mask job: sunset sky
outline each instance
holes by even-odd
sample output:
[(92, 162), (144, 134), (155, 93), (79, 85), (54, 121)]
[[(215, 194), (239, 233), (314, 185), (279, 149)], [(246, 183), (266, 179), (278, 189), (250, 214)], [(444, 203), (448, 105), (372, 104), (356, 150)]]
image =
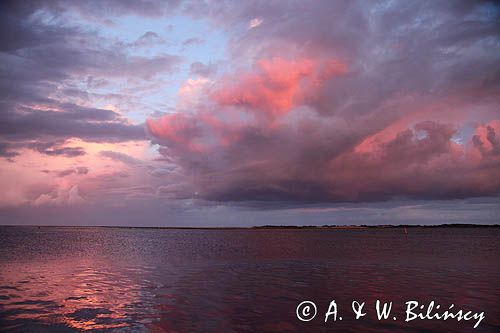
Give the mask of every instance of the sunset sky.
[(264, 225), (500, 223), (500, 6), (490, 1), (48, 1), (34, 1), (2, 1), (0, 16), (0, 224), (178, 226), (241, 226)]

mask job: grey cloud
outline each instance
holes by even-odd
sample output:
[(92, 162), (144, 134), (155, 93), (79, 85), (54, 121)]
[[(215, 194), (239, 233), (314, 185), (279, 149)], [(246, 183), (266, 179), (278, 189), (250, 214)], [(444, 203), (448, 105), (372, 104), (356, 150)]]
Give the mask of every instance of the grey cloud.
[(43, 139), (48, 138), (64, 139), (75, 137), (90, 141), (115, 141), (140, 140), (145, 138), (143, 126), (129, 124), (117, 114), (115, 112), (108, 110), (85, 108), (77, 105), (63, 104), (51, 101), (53, 106), (58, 108), (62, 111), (42, 111), (28, 107), (24, 107), (22, 112), (6, 109), (0, 115), (0, 136), (7, 139), (14, 140)]
[(61, 15), (69, 11), (78, 13), (86, 19), (101, 19), (105, 21), (113, 21), (108, 18), (113, 16), (130, 15), (137, 15), (149, 17), (158, 17), (170, 12), (178, 7), (181, 1), (179, 0), (161, 0), (133, 1), (111, 0), (104, 1), (96, 0), (83, 1), (73, 0), (28, 0), (22, 2), (7, 0), (2, 2), (2, 10), (13, 12), (20, 15), (28, 15), (39, 9), (43, 9), (55, 14)]
[(195, 75), (207, 77), (213, 76), (217, 71), (218, 66), (214, 63), (205, 64), (200, 62), (193, 62), (190, 66), (190, 73), (191, 75)]
[(68, 157), (74, 157), (79, 156), (87, 154), (86, 153), (84, 149), (80, 147), (65, 147), (61, 148), (55, 148), (43, 150), (39, 151), (42, 153), (53, 156), (62, 155)]
[(65, 177), (73, 174), (80, 175), (84, 175), (88, 174), (89, 170), (87, 167), (86, 167), (78, 166), (80, 167), (70, 168), (65, 170), (57, 171), (56, 173), (57, 177)]
[(201, 44), (205, 41), (203, 39), (196, 37), (191, 37), (193, 38), (189, 38), (183, 41), (182, 45), (184, 46), (188, 46)]
[(136, 165), (141, 164), (141, 161), (131, 156), (124, 153), (113, 151), (101, 151), (100, 154), (101, 155), (105, 157), (109, 158), (113, 160), (123, 162), (121, 163), (132, 165)]
[(148, 31), (145, 33), (134, 42), (133, 41), (132, 46), (137, 47), (141, 47), (150, 46), (156, 44), (162, 44), (166, 42), (156, 33), (151, 31)]
[(36, 142), (31, 142), (24, 144), (19, 145), (38, 151), (43, 154), (51, 156), (77, 157), (81, 156), (86, 154), (85, 150), (81, 147), (59, 147), (64, 142), (42, 142), (38, 141)]
[(173, 165), (169, 167), (153, 168), (149, 171), (149, 174), (155, 177), (161, 177), (166, 176), (175, 172), (176, 172), (177, 167), (174, 165)]
[(19, 155), (19, 153), (13, 150), (11, 150), (11, 147), (9, 143), (2, 142), (1, 144), (0, 142), (0, 157), (9, 158), (11, 158)]

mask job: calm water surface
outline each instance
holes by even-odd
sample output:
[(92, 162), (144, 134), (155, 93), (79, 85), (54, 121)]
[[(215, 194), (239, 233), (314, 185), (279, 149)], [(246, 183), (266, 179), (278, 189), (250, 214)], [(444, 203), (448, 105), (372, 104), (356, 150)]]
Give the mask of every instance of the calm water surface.
[[(411, 228), (406, 236), (402, 229), (302, 230), (165, 230), (153, 229), (0, 227), (0, 331), (15, 332), (70, 332), (79, 331), (148, 332), (305, 332), (309, 331), (376, 332), (392, 331), (411, 332), (500, 332), (500, 228)], [(439, 321), (403, 321), (406, 300), (434, 301), (447, 307), (452, 303), (467, 310), (485, 311), (486, 318), (475, 331), (473, 322)], [(301, 322), (296, 318), (295, 309), (302, 300), (313, 300), (318, 308), (318, 316), (310, 322)], [(393, 313), (399, 320), (377, 321), (373, 305), (376, 299), (394, 302)], [(336, 300), (343, 321), (324, 323), (324, 315), (332, 298)], [(350, 307), (352, 300), (366, 301), (367, 316), (355, 321)]]

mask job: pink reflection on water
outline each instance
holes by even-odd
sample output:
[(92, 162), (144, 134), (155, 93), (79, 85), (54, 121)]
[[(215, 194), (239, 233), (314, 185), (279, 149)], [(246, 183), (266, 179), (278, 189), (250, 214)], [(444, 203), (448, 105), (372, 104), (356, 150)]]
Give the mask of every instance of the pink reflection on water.
[(3, 265), (0, 280), (0, 296), (2, 300), (2, 312), (6, 313), (5, 318), (14, 323), (29, 319), (46, 324), (62, 323), (72, 328), (80, 330), (110, 329), (130, 326), (130, 316), (135, 312), (139, 312), (142, 322), (146, 324), (152, 321), (154, 308), (147, 301), (154, 298), (154, 286), (148, 285), (149, 281), (140, 278), (147, 268), (122, 267), (118, 271), (116, 263), (111, 270), (111, 264), (100, 260), (93, 261), (88, 259), (39, 262), (10, 263)]

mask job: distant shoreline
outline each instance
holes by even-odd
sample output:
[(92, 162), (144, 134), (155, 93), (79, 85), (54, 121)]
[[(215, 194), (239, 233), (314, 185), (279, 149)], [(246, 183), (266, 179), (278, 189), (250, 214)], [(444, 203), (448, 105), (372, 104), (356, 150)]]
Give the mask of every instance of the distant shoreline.
[(171, 230), (345, 230), (380, 229), (420, 228), (495, 228), (500, 227), (500, 224), (494, 224), (490, 225), (484, 224), (439, 224), (437, 225), (330, 225), (314, 226), (310, 225), (304, 226), (276, 225), (267, 225), (247, 227), (194, 227), (172, 226), (107, 226), (103, 225), (99, 226), (85, 225), (80, 226), (60, 225), (0, 225), (0, 228), (5, 227), (19, 227), (42, 228), (71, 228), (75, 229), (82, 228), (96, 228), (119, 229), (148, 229)]

